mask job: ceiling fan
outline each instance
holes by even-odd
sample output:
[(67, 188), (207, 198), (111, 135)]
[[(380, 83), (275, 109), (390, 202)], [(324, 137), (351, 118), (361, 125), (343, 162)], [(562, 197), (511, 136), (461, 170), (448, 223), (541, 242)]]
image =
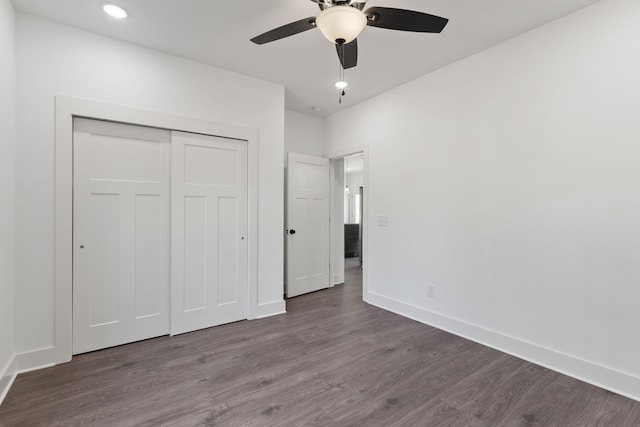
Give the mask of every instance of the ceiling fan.
[(255, 43), (260, 45), (294, 35), (317, 27), (330, 42), (335, 43), (339, 59), (343, 69), (348, 69), (356, 66), (358, 57), (357, 37), (366, 26), (413, 32), (440, 33), (448, 23), (448, 19), (420, 12), (402, 9), (381, 7), (372, 7), (363, 12), (366, 0), (310, 0), (319, 5), (321, 11), (316, 17), (310, 17), (293, 22), (264, 33), (251, 39)]

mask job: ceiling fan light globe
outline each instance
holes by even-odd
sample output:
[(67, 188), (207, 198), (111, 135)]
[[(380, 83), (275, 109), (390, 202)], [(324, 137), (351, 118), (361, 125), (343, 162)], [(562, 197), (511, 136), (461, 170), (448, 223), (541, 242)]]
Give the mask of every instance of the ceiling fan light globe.
[(103, 3), (102, 6), (103, 11), (112, 17), (119, 19), (123, 19), (127, 17), (128, 15), (127, 11), (121, 7), (115, 4), (109, 3)]
[(344, 39), (343, 43), (348, 43), (357, 38), (360, 33), (367, 25), (367, 19), (364, 13), (360, 10), (354, 7), (348, 6), (335, 6), (323, 10), (316, 18), (316, 25), (327, 39), (333, 43), (337, 43), (337, 40)]

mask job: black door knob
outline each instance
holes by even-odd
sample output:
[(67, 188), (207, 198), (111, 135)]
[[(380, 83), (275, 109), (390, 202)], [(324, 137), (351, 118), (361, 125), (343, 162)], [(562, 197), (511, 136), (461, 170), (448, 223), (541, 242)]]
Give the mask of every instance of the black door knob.
[(289, 234), (296, 234), (296, 230), (295, 229), (291, 229), (290, 231), (289, 229)]

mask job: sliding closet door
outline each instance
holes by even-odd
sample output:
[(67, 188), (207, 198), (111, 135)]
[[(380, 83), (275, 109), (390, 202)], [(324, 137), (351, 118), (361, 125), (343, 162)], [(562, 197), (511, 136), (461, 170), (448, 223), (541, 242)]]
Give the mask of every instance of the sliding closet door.
[(247, 317), (247, 259), (248, 255), (247, 232), (247, 142), (222, 138), (173, 131), (171, 148), (172, 164), (172, 213), (171, 270), (172, 282), (171, 333), (176, 334), (244, 319)]
[(84, 119), (74, 119), (74, 171), (73, 288), (73, 350), (75, 354), (168, 334), (170, 326), (170, 131)]

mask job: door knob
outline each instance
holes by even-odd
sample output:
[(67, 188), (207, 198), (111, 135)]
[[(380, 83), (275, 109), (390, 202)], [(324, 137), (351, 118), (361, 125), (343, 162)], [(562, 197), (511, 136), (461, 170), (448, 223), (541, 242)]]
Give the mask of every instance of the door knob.
[(296, 230), (295, 229), (291, 229), (290, 231), (289, 229), (289, 234), (296, 234)]

